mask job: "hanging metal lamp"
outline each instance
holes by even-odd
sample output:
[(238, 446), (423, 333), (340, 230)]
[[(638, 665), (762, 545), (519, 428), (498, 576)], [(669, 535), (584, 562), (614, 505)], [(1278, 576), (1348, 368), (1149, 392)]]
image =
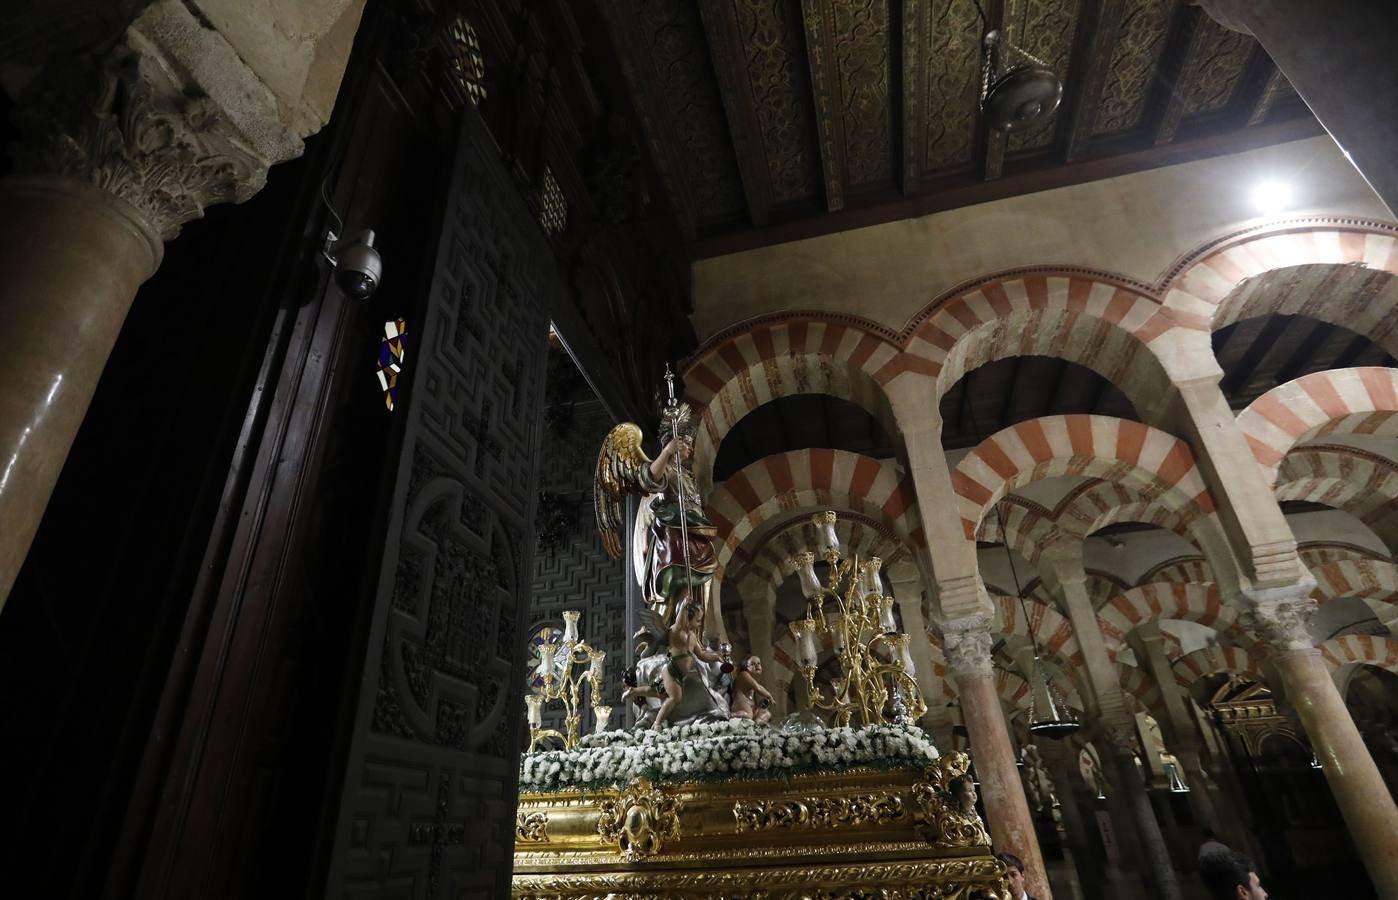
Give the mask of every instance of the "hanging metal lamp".
[(1058, 740), (1080, 731), (1081, 724), (1057, 687), (1049, 677), (1034, 636), (1014, 562), (1007, 535), (999, 502), (995, 507), (997, 521), (1026, 629), (1030, 639), (1034, 655), (1029, 675), (1030, 685), (1030, 704), (1028, 716), (1028, 728), (1031, 733)]
[[(1048, 64), (1012, 44), (996, 29), (985, 34), (981, 106), (985, 122), (993, 129), (1008, 133), (1025, 130), (1044, 121), (1056, 111), (1061, 101), (1063, 86)], [(1022, 61), (997, 73), (1002, 61), (1001, 44), (1007, 51), (1021, 57)]]

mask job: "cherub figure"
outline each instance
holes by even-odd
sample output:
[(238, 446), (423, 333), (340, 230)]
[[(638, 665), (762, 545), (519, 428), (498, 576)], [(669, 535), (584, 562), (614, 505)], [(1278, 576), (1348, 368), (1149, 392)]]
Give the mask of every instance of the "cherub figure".
[[(709, 663), (719, 663), (722, 659), (719, 653), (704, 648), (699, 631), (702, 621), (702, 611), (689, 592), (685, 591), (681, 596), (674, 623), (666, 630), (667, 660), (661, 671), (661, 676), (664, 699), (651, 727), (657, 731), (662, 728), (667, 718), (683, 698), (683, 682), (693, 669), (695, 657)], [(629, 695), (624, 692), (623, 700)]]
[[(767, 706), (772, 702), (772, 694), (757, 681), (763, 671), (761, 658), (754, 654), (749, 656), (738, 664), (738, 672), (734, 680), (730, 708), (730, 715), (735, 718), (749, 719), (759, 725), (768, 724), (771, 718), (771, 713)], [(758, 701), (759, 695), (763, 701)]]

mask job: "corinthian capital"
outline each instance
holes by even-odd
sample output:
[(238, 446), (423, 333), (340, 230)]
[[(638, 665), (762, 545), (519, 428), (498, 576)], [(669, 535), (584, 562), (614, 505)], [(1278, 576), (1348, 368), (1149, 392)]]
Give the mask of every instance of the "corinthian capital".
[(144, 9), (113, 41), (94, 52), (57, 55), (17, 92), (14, 116), (21, 138), (12, 149), (16, 174), (60, 176), (90, 184), (127, 203), (162, 239), (174, 239), (183, 223), (199, 217), (213, 203), (246, 201), (264, 185), (268, 166), (301, 153), (301, 140), (281, 124), (276, 100), (218, 33), (204, 26), (180, 3), (156, 2)]
[(945, 657), (949, 668), (954, 674), (990, 674), (992, 669), (992, 653), (993, 639), (990, 617), (982, 615), (945, 620), (942, 624)]
[(1294, 597), (1277, 600), (1264, 600), (1256, 603), (1250, 614), (1251, 623), (1263, 641), (1274, 650), (1285, 651), (1309, 649), (1315, 645), (1309, 631), (1309, 623), (1317, 608), (1316, 603), (1308, 597)]

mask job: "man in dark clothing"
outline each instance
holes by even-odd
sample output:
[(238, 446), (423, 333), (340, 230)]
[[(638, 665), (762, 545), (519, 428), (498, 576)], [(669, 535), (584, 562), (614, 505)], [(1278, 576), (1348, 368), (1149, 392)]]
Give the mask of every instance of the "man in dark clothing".
[(1009, 853), (1002, 852), (995, 854), (996, 858), (1006, 865), (1010, 890), (1010, 900), (1034, 900), (1036, 899), (1025, 892), (1025, 872), (1023, 863), (1019, 857)]
[(1268, 894), (1261, 886), (1254, 863), (1247, 857), (1237, 853), (1231, 853), (1227, 855), (1217, 854), (1200, 857), (1200, 875), (1213, 900), (1267, 900)]

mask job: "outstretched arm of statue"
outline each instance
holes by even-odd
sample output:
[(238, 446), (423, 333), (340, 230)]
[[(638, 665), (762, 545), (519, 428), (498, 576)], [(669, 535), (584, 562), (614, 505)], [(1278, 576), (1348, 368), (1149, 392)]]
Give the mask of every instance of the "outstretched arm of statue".
[(671, 439), (661, 451), (655, 460), (651, 462), (649, 470), (651, 475), (655, 482), (663, 484), (666, 482), (666, 472), (672, 460), (678, 455), (681, 460), (687, 459), (692, 452), (692, 439), (687, 436), (681, 435)]

